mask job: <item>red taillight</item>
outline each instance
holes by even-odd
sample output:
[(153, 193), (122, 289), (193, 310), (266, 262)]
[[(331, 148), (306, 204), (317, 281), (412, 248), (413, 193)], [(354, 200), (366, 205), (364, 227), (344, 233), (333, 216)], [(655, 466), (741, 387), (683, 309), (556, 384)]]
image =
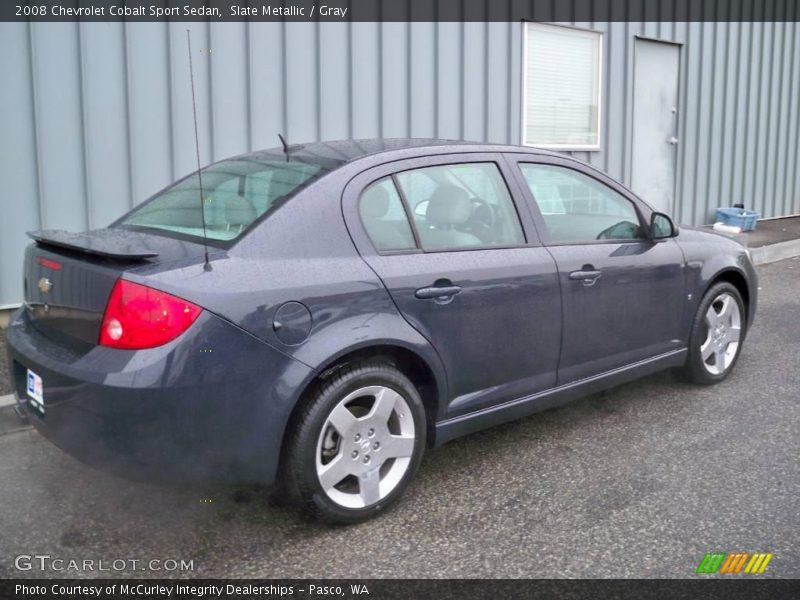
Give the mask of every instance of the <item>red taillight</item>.
[(37, 256), (36, 261), (42, 266), (49, 269), (54, 270), (60, 270), (62, 267), (61, 263), (41, 256)]
[(107, 304), (100, 333), (99, 345), (123, 349), (139, 349), (150, 348), (162, 345), (174, 339), (184, 332), (195, 321), (202, 311), (200, 307), (187, 301), (164, 292), (122, 279), (118, 279), (113, 288)]

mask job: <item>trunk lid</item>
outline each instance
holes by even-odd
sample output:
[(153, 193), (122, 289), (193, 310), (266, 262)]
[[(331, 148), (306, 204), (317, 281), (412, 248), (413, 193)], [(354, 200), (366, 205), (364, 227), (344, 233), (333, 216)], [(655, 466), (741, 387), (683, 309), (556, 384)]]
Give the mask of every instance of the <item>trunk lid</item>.
[(156, 235), (116, 228), (106, 228), (77, 234), (55, 230), (30, 232), (29, 236), (37, 242), (26, 249), (24, 268), (25, 310), (34, 327), (61, 345), (80, 354), (87, 352), (98, 343), (100, 327), (108, 298), (116, 280), (126, 272), (159, 268), (177, 260), (195, 262), (203, 260), (203, 245)]

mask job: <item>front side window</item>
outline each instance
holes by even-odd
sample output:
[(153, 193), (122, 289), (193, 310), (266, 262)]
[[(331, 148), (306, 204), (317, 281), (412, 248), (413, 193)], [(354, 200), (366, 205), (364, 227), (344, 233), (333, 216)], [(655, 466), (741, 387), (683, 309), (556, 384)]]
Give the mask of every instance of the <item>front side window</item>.
[(583, 242), (599, 240), (624, 240), (645, 238), (637, 211), (631, 201), (593, 178), (568, 168), (549, 165), (519, 164), (520, 168), (545, 222), (551, 241), (556, 243), (571, 242)]
[(423, 250), (432, 250), (514, 246), (524, 244), (525, 240), (521, 225), (512, 200), (504, 180), (495, 163), (466, 163), (422, 168), (399, 173), (396, 177), (413, 217)]
[(180, 181), (136, 208), (115, 225), (164, 231), (197, 238), (203, 238), (203, 212), (205, 216), (206, 236), (210, 240), (227, 241), (235, 240), (254, 221), (313, 180), (329, 171), (319, 164), (295, 161), (234, 159), (217, 163), (202, 170), (203, 210), (201, 214), (200, 190), (196, 173)]
[(525, 66), (523, 76), (524, 95), (522, 144), (565, 149), (595, 149), (599, 147), (602, 36), (600, 32), (536, 23), (525, 23)]
[(412, 249), (416, 248), (414, 237), (404, 207), (391, 178), (387, 177), (372, 184), (362, 192), (359, 203), (359, 210), (362, 222), (374, 246), (380, 251), (391, 251)]

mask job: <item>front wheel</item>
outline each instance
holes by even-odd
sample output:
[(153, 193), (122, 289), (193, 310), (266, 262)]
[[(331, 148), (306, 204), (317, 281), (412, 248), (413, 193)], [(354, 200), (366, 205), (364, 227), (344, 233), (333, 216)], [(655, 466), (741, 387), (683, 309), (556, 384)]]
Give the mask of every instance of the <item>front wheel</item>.
[(693, 324), (687, 361), (680, 373), (684, 378), (695, 383), (707, 385), (717, 383), (725, 379), (733, 368), (739, 355), (744, 336), (746, 323), (744, 303), (738, 290), (731, 283), (723, 282), (711, 287), (703, 298)]
[(386, 362), (373, 360), (355, 363), (344, 367), (314, 391), (296, 422), (288, 450), (285, 468), (286, 483), (294, 499), (313, 515), (329, 523), (348, 524), (363, 521), (381, 512), (398, 499), (419, 465), (425, 446), (426, 428), (424, 407), (415, 386), (404, 374)]

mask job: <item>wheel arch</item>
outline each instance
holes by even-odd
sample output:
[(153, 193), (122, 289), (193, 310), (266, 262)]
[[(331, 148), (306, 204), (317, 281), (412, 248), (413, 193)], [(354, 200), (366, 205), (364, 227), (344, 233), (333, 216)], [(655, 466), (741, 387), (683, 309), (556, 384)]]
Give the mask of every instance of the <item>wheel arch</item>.
[(403, 341), (395, 340), (373, 340), (345, 348), (323, 360), (303, 384), (284, 428), (280, 462), (284, 462), (287, 448), (285, 442), (287, 436), (294, 426), (305, 405), (315, 388), (346, 365), (355, 361), (378, 358), (385, 358), (408, 377), (417, 389), (425, 407), (426, 419), (427, 444), (432, 447), (435, 443), (435, 422), (441, 418), (441, 412), (446, 405), (447, 384), (443, 369), (429, 358), (424, 357), (415, 347)]
[(734, 286), (741, 295), (745, 308), (745, 321), (749, 324), (751, 320), (751, 294), (747, 279), (743, 273), (735, 268), (729, 267), (717, 272), (708, 282), (704, 291), (704, 296), (712, 286), (722, 282), (727, 282)]

